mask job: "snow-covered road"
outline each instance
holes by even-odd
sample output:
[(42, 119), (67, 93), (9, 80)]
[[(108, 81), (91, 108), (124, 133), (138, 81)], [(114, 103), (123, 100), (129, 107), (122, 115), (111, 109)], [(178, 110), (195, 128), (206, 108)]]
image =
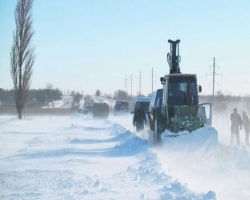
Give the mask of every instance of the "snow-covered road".
[(206, 154), (202, 154), (196, 150), (182, 152), (181, 148), (177, 151), (170, 148), (166, 141), (162, 141), (161, 145), (153, 145), (148, 140), (149, 136), (147, 130), (136, 135), (131, 122), (131, 116), (115, 118), (111, 117), (107, 120), (96, 120), (76, 115), (69, 117), (35, 116), (26, 118), (20, 122), (11, 116), (0, 116), (0, 129), (0, 199), (155, 199), (236, 199), (249, 199), (250, 156), (249, 150), (243, 147), (230, 147), (220, 143), (217, 154)]

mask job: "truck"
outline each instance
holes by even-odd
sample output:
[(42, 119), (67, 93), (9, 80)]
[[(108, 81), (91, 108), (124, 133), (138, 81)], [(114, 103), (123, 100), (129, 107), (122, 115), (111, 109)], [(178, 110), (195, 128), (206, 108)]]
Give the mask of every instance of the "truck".
[(103, 102), (101, 104), (101, 102), (99, 103), (95, 103), (94, 102), (92, 111), (93, 115), (93, 118), (96, 119), (107, 119), (109, 115), (109, 105), (107, 103)]
[(160, 83), (161, 81), (163, 91), (162, 98), (160, 102), (160, 105), (155, 108), (154, 113), (154, 118), (150, 120), (153, 121), (154, 126), (153, 130), (156, 135), (159, 135), (166, 130), (169, 130), (173, 135), (177, 135), (181, 131), (187, 130), (191, 132), (197, 129), (201, 128), (206, 125), (211, 125), (212, 121), (212, 107), (211, 103), (207, 103), (199, 104), (199, 96), (198, 94), (202, 91), (202, 87), (197, 83), (197, 78), (196, 74), (183, 74), (180, 69), (180, 65), (181, 58), (179, 54), (179, 46), (180, 40), (173, 41), (169, 39), (168, 41), (170, 45), (170, 51), (167, 55), (167, 59), (169, 66), (169, 74), (166, 75), (160, 78)]
[(150, 102), (148, 111), (148, 115), (149, 123), (151, 131), (154, 131), (155, 122), (156, 114), (155, 110), (161, 105), (163, 93), (163, 89), (161, 88), (162, 89), (158, 89), (152, 93)]

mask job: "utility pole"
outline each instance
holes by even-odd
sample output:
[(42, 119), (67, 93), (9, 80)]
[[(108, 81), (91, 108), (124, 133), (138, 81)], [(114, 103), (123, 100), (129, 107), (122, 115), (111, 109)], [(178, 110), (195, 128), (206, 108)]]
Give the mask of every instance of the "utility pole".
[(212, 74), (206, 74), (209, 75), (213, 75), (213, 92), (212, 90), (213, 96), (213, 101), (214, 99), (215, 85), (215, 75), (220, 75), (222, 74), (217, 74), (215, 71), (215, 65), (216, 67), (215, 62), (215, 56), (213, 59), (213, 70)]
[(127, 75), (125, 78), (125, 90), (127, 93)]
[(154, 70), (152, 66), (151, 75), (151, 82), (152, 90), (151, 94), (153, 94), (154, 90), (154, 77), (155, 79)]

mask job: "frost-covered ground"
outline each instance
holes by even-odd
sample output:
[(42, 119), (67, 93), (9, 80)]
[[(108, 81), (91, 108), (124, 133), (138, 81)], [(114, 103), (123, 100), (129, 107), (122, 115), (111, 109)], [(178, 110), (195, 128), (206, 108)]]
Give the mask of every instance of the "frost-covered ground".
[[(206, 127), (191, 134), (185, 133), (176, 138), (165, 137), (166, 131), (162, 136), (161, 141), (156, 143), (147, 130), (135, 134), (135, 130), (132, 124), (132, 116), (120, 117), (115, 118), (111, 116), (106, 120), (94, 120), (90, 117), (76, 115), (65, 117), (43, 116), (30, 116), (21, 121), (17, 120), (15, 116), (0, 115), (0, 199), (108, 199), (112, 200), (121, 199), (160, 199), (164, 200), (213, 199), (239, 199), (243, 200), (250, 199), (250, 151), (243, 145), (239, 147), (232, 147), (228, 146), (229, 141), (227, 133), (228, 126), (224, 127), (218, 123), (219, 148), (214, 148), (214, 138), (218, 136), (216, 130), (211, 127)], [(209, 138), (213, 140), (203, 140)]]

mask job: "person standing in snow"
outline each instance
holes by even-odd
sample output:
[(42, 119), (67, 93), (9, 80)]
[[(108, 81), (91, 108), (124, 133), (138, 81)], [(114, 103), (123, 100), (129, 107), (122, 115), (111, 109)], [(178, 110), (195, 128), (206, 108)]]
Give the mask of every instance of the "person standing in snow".
[(138, 103), (133, 117), (133, 125), (137, 127), (136, 128), (137, 132), (141, 130), (144, 130), (144, 122), (146, 125), (146, 118), (145, 113), (140, 103)]
[(233, 112), (230, 117), (231, 123), (231, 145), (233, 144), (234, 138), (235, 137), (236, 137), (237, 143), (237, 145), (240, 145), (240, 143), (239, 128), (241, 131), (242, 127), (242, 120), (240, 115), (237, 110), (237, 108), (234, 108)]
[(249, 139), (250, 127), (250, 123), (249, 118), (246, 112), (244, 111), (243, 110), (242, 117), (242, 124), (244, 128), (245, 134), (245, 146), (246, 144), (249, 148)]

